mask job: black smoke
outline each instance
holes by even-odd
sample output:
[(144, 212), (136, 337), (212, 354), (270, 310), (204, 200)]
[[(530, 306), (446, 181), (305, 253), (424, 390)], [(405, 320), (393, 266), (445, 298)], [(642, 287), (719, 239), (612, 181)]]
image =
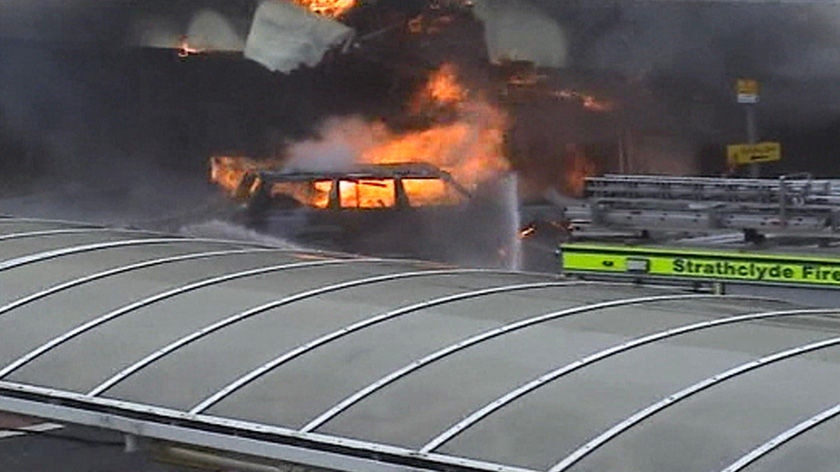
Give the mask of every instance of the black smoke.
[[(179, 58), (174, 50), (136, 47), (137, 29), (153, 19), (184, 29), (197, 11), (209, 9), (228, 19), (234, 31), (243, 31), (258, 2), (251, 0), (50, 1), (46, 0), (10, 0), (0, 4), (0, 159), (5, 189), (17, 188), (44, 176), (60, 181), (86, 180), (118, 186), (136, 176), (162, 172), (203, 180), (208, 155), (228, 153), (268, 156), (281, 151), (286, 142), (311, 136), (325, 119), (337, 115), (361, 115), (384, 120), (397, 127), (412, 125), (400, 121), (402, 108), (417, 85), (440, 61), (456, 59), (482, 80), (492, 79), (480, 23), (464, 14), (441, 36), (417, 39), (401, 34), (406, 21), (430, 6), (427, 1), (366, 1), (345, 20), (359, 30), (360, 45), (346, 54), (331, 54), (320, 67), (300, 69), (289, 75), (273, 74), (233, 53)], [(576, 0), (530, 0), (565, 30), (566, 64), (562, 70), (548, 71), (557, 87), (568, 85), (615, 100), (621, 107), (605, 118), (573, 110), (574, 104), (547, 105), (539, 102), (509, 104), (516, 120), (510, 139), (518, 166), (555, 166), (548, 172), (531, 173), (559, 176), (564, 171), (555, 162), (567, 153), (581, 150), (604, 156), (601, 171), (615, 170), (622, 133), (676, 136), (689, 142), (703, 171), (716, 172), (721, 169), (723, 145), (744, 139), (743, 109), (734, 102), (733, 84), (738, 77), (754, 77), (762, 83), (762, 98), (758, 108), (761, 138), (782, 140), (791, 160), (777, 171), (800, 170), (830, 172), (840, 119), (840, 7), (827, 3)]]
[[(615, 73), (659, 96), (668, 105), (669, 115), (662, 120), (684, 123), (700, 112), (709, 116), (687, 132), (705, 146), (705, 164), (700, 166), (707, 171), (719, 170), (723, 145), (745, 139), (744, 109), (735, 103), (734, 84), (739, 77), (757, 78), (761, 85), (761, 101), (757, 106), (760, 139), (782, 141), (787, 159), (782, 164), (769, 167), (768, 172), (810, 171), (823, 174), (835, 174), (837, 134), (840, 129), (840, 7), (836, 2), (760, 1), (563, 1), (535, 0), (546, 12), (565, 26), (569, 39), (569, 63), (572, 68)], [(712, 159), (719, 165), (708, 165)]]

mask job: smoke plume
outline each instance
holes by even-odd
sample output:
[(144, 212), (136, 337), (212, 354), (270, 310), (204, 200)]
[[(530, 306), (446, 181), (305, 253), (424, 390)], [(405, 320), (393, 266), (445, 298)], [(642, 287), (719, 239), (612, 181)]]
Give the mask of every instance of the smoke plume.
[(491, 59), (495, 62), (506, 60), (527, 60), (544, 67), (563, 67), (566, 63), (566, 40), (564, 32), (556, 20), (548, 16), (540, 9), (524, 0), (482, 0), (475, 3), (475, 14), (484, 22), (486, 43)]
[(334, 117), (326, 120), (321, 126), (317, 138), (306, 140), (292, 144), (286, 151), (285, 169), (289, 171), (342, 171), (350, 169), (355, 164), (361, 160), (361, 156), (365, 149), (371, 148), (383, 141), (388, 134), (387, 128), (380, 123), (371, 123), (359, 117)]
[(837, 2), (722, 1), (652, 1), (648, 2), (591, 0), (587, 2), (556, 2), (540, 0), (538, 4), (564, 23), (570, 36), (569, 65), (579, 69), (611, 71), (642, 82), (667, 80), (694, 83), (734, 103), (734, 79), (745, 77), (758, 79), (762, 86), (763, 121), (784, 122), (792, 119), (802, 122), (831, 119), (840, 113), (840, 102), (834, 99), (840, 92), (840, 6)]

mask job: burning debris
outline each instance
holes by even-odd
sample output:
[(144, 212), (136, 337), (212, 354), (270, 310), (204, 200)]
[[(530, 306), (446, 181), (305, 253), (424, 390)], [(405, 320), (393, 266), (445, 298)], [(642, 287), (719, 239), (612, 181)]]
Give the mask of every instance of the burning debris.
[(199, 54), (205, 51), (204, 49), (196, 48), (191, 46), (188, 39), (188, 36), (184, 35), (181, 39), (180, 45), (178, 49), (178, 57), (182, 58), (186, 58), (192, 55)]
[(356, 6), (358, 0), (293, 0), (297, 4), (308, 9), (314, 13), (325, 16), (336, 18), (340, 17)]
[(213, 9), (203, 8), (191, 14), (186, 21), (176, 21), (151, 15), (144, 15), (134, 19), (127, 42), (141, 47), (171, 49), (175, 51), (181, 59), (195, 54), (212, 53), (238, 54), (243, 51), (247, 32), (244, 19), (232, 18)]
[[(321, 62), (326, 52), (340, 44), (350, 42), (354, 35), (353, 29), (324, 15), (312, 15), (310, 10), (305, 10), (294, 4), (274, 0), (265, 1), (257, 8), (244, 50), (244, 57), (255, 61), (270, 70), (287, 73), (303, 65), (314, 66)], [(307, 2), (307, 6), (313, 9), (327, 2)], [(324, 12), (340, 11), (326, 8)]]
[(616, 110), (616, 105), (613, 101), (598, 97), (594, 94), (582, 92), (572, 88), (558, 88), (550, 76), (546, 73), (539, 71), (534, 63), (527, 61), (504, 61), (500, 66), (501, 73), (507, 77), (505, 88), (503, 92), (503, 96), (510, 99), (519, 100), (525, 99), (536, 100), (548, 98), (565, 102), (577, 103), (584, 109), (594, 112), (610, 112)]
[(615, 110), (615, 104), (610, 101), (599, 99), (593, 95), (580, 92), (570, 89), (561, 90), (552, 92), (552, 96), (562, 100), (574, 100), (579, 102), (584, 109), (596, 112), (609, 112)]
[(241, 200), (249, 197), (253, 193), (253, 189), (246, 184), (246, 176), (252, 173), (271, 169), (270, 163), (258, 161), (247, 157), (213, 156), (210, 161), (210, 180), (221, 187), (229, 197), (237, 200)]

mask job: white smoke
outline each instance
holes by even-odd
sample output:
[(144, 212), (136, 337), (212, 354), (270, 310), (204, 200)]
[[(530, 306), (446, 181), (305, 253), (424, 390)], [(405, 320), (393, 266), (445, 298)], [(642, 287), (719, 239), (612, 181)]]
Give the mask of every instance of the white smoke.
[(339, 22), (314, 14), (299, 6), (285, 1), (266, 0), (259, 5), (252, 17), (242, 18), (235, 15), (226, 15), (210, 9), (198, 9), (186, 23), (175, 15), (142, 16), (132, 21), (130, 44), (158, 48), (179, 48), (185, 40), (188, 47), (203, 51), (241, 51), (246, 58), (254, 61), (273, 71), (288, 73), (303, 65), (312, 67), (320, 63), (328, 50), (352, 38), (353, 30)]
[(190, 46), (200, 49), (205, 49), (217, 51), (242, 51), (246, 45), (244, 39), (237, 34), (232, 24), (224, 16), (217, 12), (212, 10), (200, 10), (192, 19), (188, 27), (187, 36)]
[(317, 138), (303, 141), (294, 144), (287, 148), (285, 169), (291, 171), (343, 171), (351, 169), (354, 164), (359, 162), (363, 151), (376, 145), (383, 140), (388, 133), (383, 125), (372, 124), (359, 117), (334, 117), (325, 121), (321, 127)]
[(245, 45), (244, 32), (237, 32), (232, 19), (214, 10), (203, 9), (196, 12), (191, 18), (187, 24), (182, 24), (173, 17), (154, 16), (141, 17), (133, 21), (131, 35), (128, 43), (143, 47), (162, 48), (177, 48), (181, 46), (182, 41), (186, 40), (190, 47), (201, 50), (220, 51), (242, 51)]
[(137, 19), (133, 22), (128, 43), (142, 47), (159, 48), (174, 48), (178, 47), (182, 37), (186, 32), (182, 32), (178, 23), (172, 19), (159, 17), (145, 17)]
[(218, 220), (212, 220), (204, 222), (189, 224), (180, 228), (177, 232), (182, 235), (192, 237), (248, 242), (284, 249), (296, 250), (302, 247), (284, 239), (260, 233), (229, 222)]
[(567, 51), (567, 43), (565, 33), (558, 22), (534, 5), (524, 0), (480, 0), (475, 3), (475, 15), (484, 22), (486, 43), (491, 59), (495, 62), (510, 60), (530, 60), (539, 66), (560, 68), (566, 65)]

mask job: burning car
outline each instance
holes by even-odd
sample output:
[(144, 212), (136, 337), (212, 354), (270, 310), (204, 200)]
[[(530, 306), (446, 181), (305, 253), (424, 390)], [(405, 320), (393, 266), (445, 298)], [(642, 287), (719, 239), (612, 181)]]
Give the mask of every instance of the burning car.
[(448, 173), (431, 164), (419, 162), (379, 164), (360, 164), (338, 171), (308, 171), (283, 169), (269, 163), (246, 158), (216, 157), (211, 160), (211, 180), (220, 185), (240, 205), (233, 217), (234, 221), (259, 232), (281, 237), (304, 245), (372, 255), (409, 257), (486, 266), (514, 266), (518, 225), (515, 206), (506, 209), (507, 200), (499, 189), (487, 186), (472, 192), (460, 184)]

